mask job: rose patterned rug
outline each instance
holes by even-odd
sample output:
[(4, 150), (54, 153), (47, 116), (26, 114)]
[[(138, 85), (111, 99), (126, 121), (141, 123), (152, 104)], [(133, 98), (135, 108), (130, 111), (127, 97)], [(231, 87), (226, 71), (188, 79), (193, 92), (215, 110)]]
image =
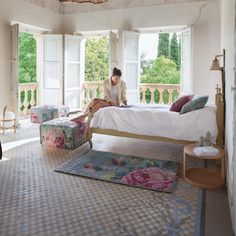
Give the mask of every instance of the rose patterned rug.
[(123, 155), (114, 153), (90, 150), (86, 153), (78, 157), (67, 162), (57, 169), (55, 170), (58, 172), (97, 179), (114, 183), (122, 184), (137, 187), (158, 191), (169, 192), (173, 192), (175, 186), (176, 174), (179, 166), (178, 162), (162, 160), (149, 159), (127, 155)]

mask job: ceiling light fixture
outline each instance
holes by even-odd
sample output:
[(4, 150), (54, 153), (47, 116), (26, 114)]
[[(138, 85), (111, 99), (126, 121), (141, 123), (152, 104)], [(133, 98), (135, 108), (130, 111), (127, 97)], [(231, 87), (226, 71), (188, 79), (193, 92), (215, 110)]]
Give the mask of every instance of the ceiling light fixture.
[(84, 3), (88, 3), (99, 4), (109, 1), (107, 0), (58, 0), (61, 2), (65, 3), (69, 2)]

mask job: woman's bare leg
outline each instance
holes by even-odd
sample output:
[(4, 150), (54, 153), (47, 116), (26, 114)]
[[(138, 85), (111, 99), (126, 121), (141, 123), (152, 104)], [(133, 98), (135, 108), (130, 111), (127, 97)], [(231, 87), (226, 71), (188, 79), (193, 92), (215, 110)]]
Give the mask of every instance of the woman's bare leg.
[(89, 114), (90, 113), (94, 114), (97, 111), (102, 108), (112, 106), (112, 103), (102, 99), (94, 99), (88, 106), (83, 115), (80, 115), (80, 116), (73, 119), (71, 120), (75, 122), (80, 122), (84, 120)]
[(81, 115), (78, 117), (71, 119), (71, 121), (78, 123), (83, 121), (89, 114), (89, 112), (85, 112), (85, 113)]

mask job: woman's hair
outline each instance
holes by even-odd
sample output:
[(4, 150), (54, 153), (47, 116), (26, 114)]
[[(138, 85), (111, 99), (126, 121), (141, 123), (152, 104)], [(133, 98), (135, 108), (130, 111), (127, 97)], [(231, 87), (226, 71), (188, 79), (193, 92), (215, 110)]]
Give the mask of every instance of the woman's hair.
[(122, 74), (121, 70), (115, 67), (113, 70), (112, 75), (113, 76), (117, 76), (121, 77), (122, 75)]

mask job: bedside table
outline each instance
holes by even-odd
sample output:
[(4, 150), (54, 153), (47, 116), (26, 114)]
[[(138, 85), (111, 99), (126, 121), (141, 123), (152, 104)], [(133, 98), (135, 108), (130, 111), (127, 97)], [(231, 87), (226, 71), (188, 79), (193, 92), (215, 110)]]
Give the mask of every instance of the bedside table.
[[(184, 178), (186, 182), (194, 186), (206, 189), (216, 189), (221, 188), (224, 186), (225, 182), (225, 166), (224, 159), (225, 153), (223, 149), (215, 146), (213, 146), (219, 150), (219, 151), (218, 155), (214, 156), (199, 156), (195, 155), (193, 151), (196, 146), (195, 144), (191, 144), (184, 147), (183, 171)], [(220, 160), (221, 164), (221, 171), (220, 173), (216, 171), (212, 170), (208, 168), (188, 168), (187, 165), (187, 161), (189, 157), (195, 158), (201, 160)]]

